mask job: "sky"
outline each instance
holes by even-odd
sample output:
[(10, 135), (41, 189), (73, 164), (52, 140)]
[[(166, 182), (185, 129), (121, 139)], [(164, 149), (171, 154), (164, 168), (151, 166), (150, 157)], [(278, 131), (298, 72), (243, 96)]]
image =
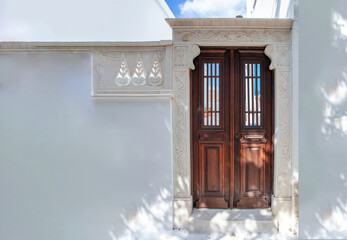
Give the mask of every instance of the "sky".
[(168, 5), (176, 18), (211, 18), (215, 17), (224, 18), (232, 17), (233, 18), (237, 16), (237, 15), (241, 15), (246, 16), (246, 0), (165, 0)]

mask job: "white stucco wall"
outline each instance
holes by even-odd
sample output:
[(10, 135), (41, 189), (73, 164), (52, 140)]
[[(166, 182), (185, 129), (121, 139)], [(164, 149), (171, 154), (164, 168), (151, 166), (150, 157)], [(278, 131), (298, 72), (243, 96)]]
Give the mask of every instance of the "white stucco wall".
[(347, 107), (347, 6), (344, 0), (327, 1), (323, 0), (306, 0), (299, 3), (300, 31), (299, 45), (300, 53), (299, 91), (300, 111), (299, 117), (300, 123), (299, 145), (300, 173), (299, 217), (300, 239), (347, 239), (347, 233)]
[(0, 17), (0, 41), (151, 41), (167, 39), (171, 39), (171, 30), (165, 21), (165, 18), (174, 17), (164, 0), (115, 0), (111, 1), (105, 0), (94, 1), (70, 0), (62, 0), (58, 1), (50, 0), (33, 0), (29, 1), (17, 0), (1, 0)]
[(294, 4), (295, 0), (247, 0), (247, 17), (250, 18), (294, 18)]
[(171, 103), (169, 98), (124, 99), (91, 97), (90, 53), (0, 53), (0, 231), (0, 239), (13, 240), (74, 240), (78, 239), (91, 240), (118, 239), (123, 235), (133, 237), (127, 239), (148, 239), (148, 236), (159, 236), (166, 240), (165, 235), (157, 234), (163, 229), (172, 227), (172, 192)]

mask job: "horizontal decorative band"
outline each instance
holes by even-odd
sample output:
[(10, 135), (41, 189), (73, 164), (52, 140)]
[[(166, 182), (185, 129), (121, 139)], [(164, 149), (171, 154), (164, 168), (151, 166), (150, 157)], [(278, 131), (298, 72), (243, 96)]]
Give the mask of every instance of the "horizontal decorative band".
[(93, 73), (93, 96), (111, 96), (142, 97), (146, 95), (151, 96), (149, 97), (160, 96), (171, 97), (170, 80), (170, 71), (171, 47), (165, 46), (137, 47), (131, 46), (120, 49), (106, 48), (95, 50), (92, 55)]

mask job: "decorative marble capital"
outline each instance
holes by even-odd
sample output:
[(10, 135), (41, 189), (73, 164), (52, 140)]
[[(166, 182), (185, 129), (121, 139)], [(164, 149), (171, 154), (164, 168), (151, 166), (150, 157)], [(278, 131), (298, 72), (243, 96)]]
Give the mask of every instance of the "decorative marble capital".
[(264, 53), (270, 58), (271, 62), (271, 64), (269, 68), (270, 70), (284, 68), (290, 69), (291, 67), (291, 45), (271, 45), (273, 44), (266, 46)]
[(200, 49), (198, 45), (192, 44), (188, 44), (190, 45), (175, 45), (174, 48), (174, 68), (179, 69), (190, 69), (194, 70), (195, 68), (194, 64), (193, 63), (194, 58), (198, 56), (200, 53)]

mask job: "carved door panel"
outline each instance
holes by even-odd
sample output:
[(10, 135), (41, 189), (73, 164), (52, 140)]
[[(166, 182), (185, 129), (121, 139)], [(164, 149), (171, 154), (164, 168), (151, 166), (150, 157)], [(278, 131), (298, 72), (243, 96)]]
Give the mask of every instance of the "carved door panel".
[(265, 56), (262, 50), (240, 50), (235, 54), (238, 60), (236, 65), (235, 78), (239, 80), (235, 82), (235, 111), (239, 113), (239, 117), (235, 119), (234, 133), (235, 141), (235, 178), (234, 205), (239, 208), (259, 208), (270, 207), (271, 200), (272, 178), (272, 123), (273, 119), (272, 92), (273, 86), (271, 72), (269, 69), (269, 61)]
[(210, 49), (203, 49), (200, 55), (195, 61), (196, 70), (192, 72), (192, 96), (191, 101), (192, 137), (193, 195), (195, 207), (220, 208), (261, 208), (270, 206), (272, 187), (272, 123), (273, 119), (272, 88), (272, 74), (268, 69), (269, 63), (262, 50)]
[(228, 78), (229, 72), (227, 50), (202, 50), (201, 54), (195, 63), (197, 70), (193, 72), (194, 76), (193, 87), (194, 91), (192, 97), (193, 109), (192, 113), (193, 125), (193, 131), (192, 135), (194, 140), (193, 149), (194, 160), (193, 167), (194, 168), (193, 179), (194, 189), (195, 193), (194, 197), (196, 207), (225, 208), (229, 208), (229, 184), (230, 180), (229, 155), (230, 150), (229, 141), (229, 90), (228, 92), (229, 84)]

